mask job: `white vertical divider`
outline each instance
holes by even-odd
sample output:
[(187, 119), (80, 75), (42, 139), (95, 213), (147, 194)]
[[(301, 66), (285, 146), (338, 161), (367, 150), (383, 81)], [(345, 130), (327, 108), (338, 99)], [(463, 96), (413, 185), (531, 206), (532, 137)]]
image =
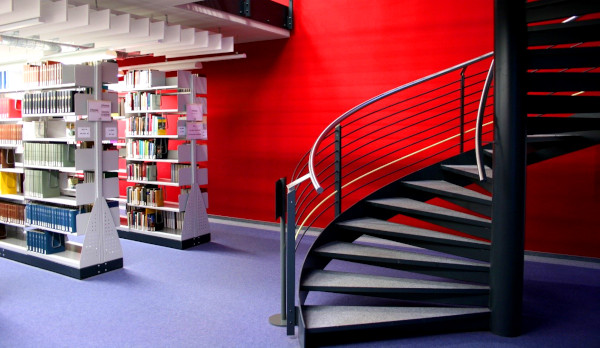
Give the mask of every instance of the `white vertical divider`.
[[(113, 216), (103, 195), (103, 167), (102, 130), (103, 130), (101, 118), (97, 120), (90, 120), (88, 111), (88, 120), (94, 124), (94, 129), (95, 181), (95, 200), (87, 227), (81, 253), (80, 266), (82, 268), (101, 264), (110, 261), (120, 259), (123, 255)], [(94, 100), (101, 100), (102, 84), (102, 65), (99, 61), (94, 68)], [(97, 272), (102, 273), (103, 269)]]
[[(206, 211), (206, 207), (197, 179), (196, 166), (197, 168), (196, 145), (196, 139), (190, 139), (191, 153), (190, 152), (191, 172), (191, 188), (186, 205), (182, 235), (182, 240), (186, 240), (192, 238), (207, 234), (210, 232), (208, 221), (208, 216)], [(190, 91), (189, 104), (194, 104), (196, 100), (195, 80), (196, 76), (190, 75), (189, 87)], [(186, 120), (186, 123), (191, 121)]]

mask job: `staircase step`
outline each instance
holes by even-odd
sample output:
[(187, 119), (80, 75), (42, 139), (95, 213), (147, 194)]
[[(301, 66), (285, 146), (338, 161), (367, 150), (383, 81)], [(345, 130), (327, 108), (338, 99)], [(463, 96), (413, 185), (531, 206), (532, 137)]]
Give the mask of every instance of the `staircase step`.
[(317, 291), (400, 299), (410, 301), (424, 301), (458, 305), (488, 306), (489, 286), (455, 282), (444, 282), (405, 278), (400, 278), (324, 270), (313, 270), (303, 278), (300, 286), (302, 291)]
[(337, 241), (329, 243), (314, 250), (319, 256), (327, 258), (402, 270), (430, 275), (444, 278), (481, 283), (488, 283), (489, 279), (489, 263), (483, 262), (456, 259), (452, 258), (429, 255), (420, 253), (403, 251), (386, 248)]
[(550, 113), (554, 114), (567, 113), (593, 113), (600, 112), (600, 97), (596, 96), (572, 96), (542, 95), (526, 95), (525, 112), (532, 114), (543, 114)]
[(357, 330), (380, 327), (389, 327), (393, 325), (399, 328), (403, 325), (409, 325), (418, 323), (429, 324), (441, 321), (453, 321), (461, 318), (470, 317), (481, 320), (487, 319), (490, 311), (486, 308), (460, 308), (432, 307), (394, 307), (372, 306), (303, 306), (303, 316), (307, 333), (314, 333), (330, 331)]
[(527, 23), (566, 18), (596, 12), (600, 12), (600, 2), (587, 0), (540, 0), (542, 1), (528, 2), (526, 6), (527, 16)]
[[(458, 174), (462, 175), (474, 180), (479, 180), (478, 170), (476, 165), (442, 165), (442, 169)], [(493, 182), (493, 170), (489, 167), (485, 166), (486, 177), (489, 181)]]
[(572, 134), (536, 134), (532, 135), (527, 135), (527, 142), (530, 143), (553, 142), (566, 140), (574, 138), (578, 138), (579, 136)]
[(566, 23), (550, 24), (546, 25), (532, 26), (528, 27), (528, 37), (527, 41), (529, 46), (535, 46), (576, 43), (595, 41), (600, 41), (600, 20), (594, 19), (595, 20), (579, 21), (574, 21)]
[(427, 217), (446, 219), (462, 223), (475, 225), (483, 227), (490, 227), (491, 220), (482, 218), (450, 209), (425, 203), (420, 201), (413, 200), (409, 198), (385, 198), (383, 199), (369, 200), (368, 202), (374, 205), (391, 209), (405, 213)]
[(449, 197), (465, 200), (481, 204), (488, 205), (492, 205), (492, 198), (475, 191), (441, 180), (425, 180), (421, 181), (406, 181), (402, 183), (413, 188)]
[(526, 81), (526, 91), (547, 92), (574, 91), (574, 92), (585, 91), (597, 91), (600, 90), (599, 75), (595, 73), (579, 73), (569, 72), (541, 73), (537, 72), (527, 74)]
[(600, 47), (577, 47), (577, 48), (543, 49), (535, 49), (527, 50), (527, 69), (554, 69), (577, 68), (591, 68), (600, 66)]
[(361, 232), (368, 235), (432, 250), (482, 261), (489, 261), (490, 243), (420, 228), (367, 217), (337, 223), (337, 225), (345, 229)]

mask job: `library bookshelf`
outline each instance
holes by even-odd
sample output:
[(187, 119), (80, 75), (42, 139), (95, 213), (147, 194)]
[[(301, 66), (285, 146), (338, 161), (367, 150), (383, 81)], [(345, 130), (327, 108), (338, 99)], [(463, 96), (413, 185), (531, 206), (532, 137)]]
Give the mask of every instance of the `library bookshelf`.
[(123, 82), (110, 88), (120, 93), (122, 113), (126, 116), (124, 161), (127, 186), (125, 190), (125, 215), (119, 229), (119, 237), (179, 249), (185, 249), (210, 241), (210, 233), (206, 211), (208, 203), (207, 147), (206, 138), (198, 141), (186, 139), (185, 127), (180, 126), (185, 123), (188, 104), (199, 104), (206, 111), (206, 78), (193, 75), (188, 71), (175, 71), (173, 77), (166, 77), (165, 72), (149, 70), (127, 71)]
[(123, 267), (123, 256), (116, 228), (119, 222), (119, 211), (111, 201), (110, 205), (105, 198), (118, 196), (118, 179), (106, 174), (118, 170), (118, 153), (102, 143), (117, 137), (117, 123), (91, 113), (89, 106), (100, 100), (108, 110), (108, 117), (118, 106), (116, 93), (103, 93), (102, 88), (103, 83), (115, 83), (117, 79), (117, 63), (102, 62), (86, 65), (65, 65), (53, 62), (27, 65), (10, 85), (0, 90), (0, 94), (8, 101), (0, 101), (0, 160), (9, 159), (8, 166), (0, 168), (0, 236), (0, 256), (76, 278), (82, 279)]

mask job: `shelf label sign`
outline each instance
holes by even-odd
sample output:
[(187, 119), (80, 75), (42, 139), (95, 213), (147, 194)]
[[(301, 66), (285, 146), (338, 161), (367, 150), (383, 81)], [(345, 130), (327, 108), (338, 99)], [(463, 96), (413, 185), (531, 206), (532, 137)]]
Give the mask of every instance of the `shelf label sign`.
[(186, 138), (191, 140), (194, 139), (198, 139), (202, 140), (206, 139), (206, 128), (204, 123), (196, 122), (187, 122), (187, 134)]
[(104, 138), (107, 139), (117, 139), (118, 137), (118, 131), (117, 127), (106, 127), (105, 130), (105, 134)]
[(203, 119), (203, 111), (202, 104), (188, 104), (186, 110), (186, 117), (187, 121), (202, 121)]
[(80, 139), (90, 139), (91, 137), (91, 128), (89, 127), (77, 127), (77, 138)]
[(102, 100), (88, 100), (88, 121), (111, 121), (111, 102)]

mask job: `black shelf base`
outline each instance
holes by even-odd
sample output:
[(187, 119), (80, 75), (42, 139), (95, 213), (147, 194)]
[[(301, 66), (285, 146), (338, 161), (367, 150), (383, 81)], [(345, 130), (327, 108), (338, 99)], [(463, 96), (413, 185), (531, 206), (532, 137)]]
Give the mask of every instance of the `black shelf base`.
[(123, 259), (121, 258), (109, 261), (99, 264), (83, 268), (74, 268), (35, 256), (21, 253), (6, 249), (0, 248), (0, 257), (1, 257), (32, 266), (57, 273), (77, 279), (83, 279), (118, 269), (123, 268)]
[(202, 244), (210, 242), (211, 238), (211, 234), (209, 233), (202, 235), (189, 239), (181, 241), (174, 240), (146, 234), (123, 230), (121, 229), (117, 229), (118, 234), (120, 238), (141, 242), (162, 246), (183, 250)]

